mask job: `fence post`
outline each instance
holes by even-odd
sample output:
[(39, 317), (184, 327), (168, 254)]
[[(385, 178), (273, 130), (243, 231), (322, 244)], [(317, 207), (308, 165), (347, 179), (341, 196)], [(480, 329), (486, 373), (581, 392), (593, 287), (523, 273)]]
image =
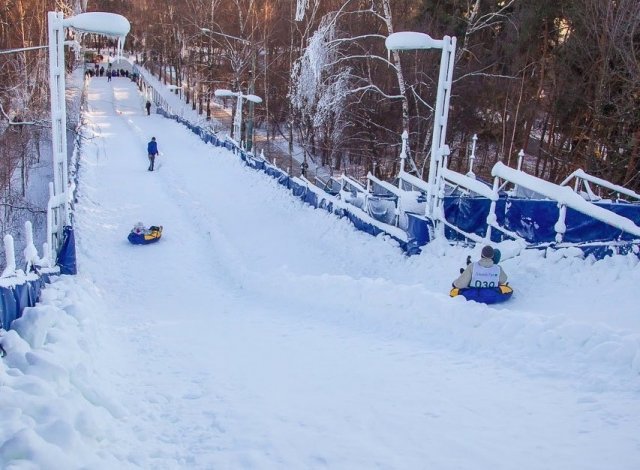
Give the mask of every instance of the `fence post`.
[(495, 175), (493, 185), (493, 189), (494, 197), (490, 204), (489, 212), (487, 218), (487, 231), (485, 237), (488, 245), (491, 242), (492, 224), (497, 224), (496, 209), (496, 202), (498, 199), (499, 177)]
[(556, 233), (555, 239), (557, 243), (561, 243), (564, 235), (566, 231), (566, 225), (565, 221), (566, 217), (566, 204), (559, 204), (559, 215), (558, 220), (554, 226)]
[(26, 264), (25, 271), (28, 273), (33, 265), (38, 263), (39, 259), (37, 249), (33, 242), (33, 229), (31, 221), (25, 221), (25, 237), (26, 239), (24, 251), (24, 256)]
[(469, 157), (469, 171), (467, 172), (467, 176), (468, 176), (475, 179), (475, 174), (473, 171), (473, 167), (476, 156), (475, 153), (477, 141), (478, 139), (477, 134), (474, 134), (472, 138), (472, 148), (471, 153)]
[(13, 237), (8, 234), (4, 236), (4, 243), (6, 262), (6, 266), (2, 273), (1, 277), (10, 277), (15, 275), (16, 273), (15, 250)]

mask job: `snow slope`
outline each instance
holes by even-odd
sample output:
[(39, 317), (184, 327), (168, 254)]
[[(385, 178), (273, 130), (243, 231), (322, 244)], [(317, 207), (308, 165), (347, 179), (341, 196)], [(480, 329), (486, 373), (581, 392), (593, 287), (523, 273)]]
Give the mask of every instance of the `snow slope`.
[[(58, 278), (46, 291), (41, 305), (28, 311), (2, 339), (9, 354), (0, 365), (0, 463), (2, 468), (99, 468), (208, 469), (212, 468), (453, 469), (636, 469), (640, 467), (640, 318), (636, 304), (640, 270), (636, 256), (581, 260), (571, 252), (531, 253), (502, 262), (517, 293), (509, 304), (490, 307), (447, 297), (449, 286), (469, 251), (433, 242), (420, 256), (407, 258), (392, 241), (358, 232), (346, 221), (304, 205), (271, 179), (248, 168), (228, 151), (208, 146), (182, 126), (158, 116), (147, 117), (134, 84), (126, 79), (95, 78), (90, 84), (88, 116), (91, 135), (83, 150), (76, 224), (79, 276)], [(153, 246), (131, 246), (125, 237), (136, 221), (165, 226), (162, 240)], [(156, 173), (147, 171), (146, 142), (155, 135), (161, 152)]]

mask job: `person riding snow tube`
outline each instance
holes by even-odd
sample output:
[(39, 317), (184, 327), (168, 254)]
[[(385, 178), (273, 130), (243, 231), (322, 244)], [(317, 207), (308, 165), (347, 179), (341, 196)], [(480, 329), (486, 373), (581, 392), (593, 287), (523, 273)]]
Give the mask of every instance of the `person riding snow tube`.
[(461, 295), (466, 299), (488, 304), (503, 302), (509, 299), (513, 295), (513, 290), (507, 283), (507, 276), (501, 267), (497, 264), (500, 260), (501, 253), (496, 249), (488, 245), (483, 247), (480, 260), (474, 263), (471, 262), (471, 256), (467, 256), (467, 267), (461, 270), (461, 275), (453, 283), (453, 288), (450, 292), (450, 297), (455, 297)]
[(163, 226), (151, 226), (147, 229), (142, 222), (138, 222), (133, 228), (129, 234), (128, 239), (130, 243), (138, 245), (148, 244), (156, 242), (161, 238)]

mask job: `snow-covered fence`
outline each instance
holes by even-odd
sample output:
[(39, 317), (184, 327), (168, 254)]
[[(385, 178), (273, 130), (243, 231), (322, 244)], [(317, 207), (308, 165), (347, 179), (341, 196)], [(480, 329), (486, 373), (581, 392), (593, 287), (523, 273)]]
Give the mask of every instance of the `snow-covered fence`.
[[(570, 205), (551, 198), (534, 200), (515, 197), (528, 191), (535, 194), (538, 186), (529, 179), (513, 176), (525, 173), (507, 167), (501, 178), (504, 182), (502, 187), (495, 179), (493, 186), (478, 180), (470, 167), (466, 175), (446, 168), (446, 151), (435, 182), (435, 207), (430, 218), (426, 213), (425, 199), (429, 194), (429, 183), (405, 172), (402, 164), (397, 186), (368, 175), (367, 189), (344, 175), (316, 185), (304, 178), (292, 178), (287, 172), (276, 167), (263, 158), (244, 151), (237, 142), (227, 139), (221, 140), (210, 129), (199, 126), (168, 109), (162, 94), (146, 83), (147, 92), (157, 96), (157, 113), (182, 123), (207, 142), (231, 150), (253, 168), (264, 171), (313, 206), (327, 209), (340, 216), (345, 215), (359, 228), (375, 235), (383, 232), (395, 238), (408, 253), (420, 252), (418, 247), (427, 243), (437, 234), (451, 241), (470, 241), (474, 243), (500, 242), (506, 238), (514, 239), (527, 247), (593, 246), (597, 245), (627, 250), (640, 242), (639, 227), (630, 220), (640, 220), (640, 206), (626, 204), (627, 209), (598, 207), (581, 198)], [(506, 192), (501, 189), (509, 181), (517, 190)], [(620, 187), (608, 188), (632, 198)], [(567, 221), (571, 221), (574, 229), (567, 229)], [(606, 251), (602, 250), (595, 256), (604, 256)], [(603, 183), (592, 177), (593, 184)], [(548, 197), (540, 192), (537, 197)]]
[[(375, 236), (386, 235), (395, 240), (403, 250), (412, 255), (420, 251), (415, 244), (410, 241), (405, 231), (394, 226), (380, 222), (361, 209), (335, 195), (330, 194), (303, 177), (298, 178), (290, 176), (286, 171), (279, 168), (262, 157), (246, 151), (240, 147), (238, 143), (227, 138), (222, 140), (208, 130), (193, 124), (183, 117), (168, 112), (161, 107), (157, 107), (157, 113), (167, 118), (175, 120), (188, 128), (205, 142), (220, 147), (224, 147), (237, 155), (250, 167), (263, 172), (275, 179), (282, 185), (291, 191), (293, 195), (314, 207), (324, 209), (340, 217), (345, 217), (358, 229)], [(350, 184), (359, 184), (351, 180)]]
[(24, 252), (25, 265), (23, 269), (17, 268), (13, 236), (8, 234), (3, 238), (6, 264), (0, 276), (0, 328), (9, 329), (13, 320), (21, 316), (24, 308), (34, 306), (39, 299), (41, 290), (49, 280), (49, 276), (58, 272), (58, 268), (52, 268), (52, 260), (48, 257), (49, 249), (46, 242), (43, 246), (43, 258), (38, 257), (38, 252), (33, 243), (33, 233), (31, 221), (26, 221), (25, 226), (25, 236), (26, 240)]
[(406, 231), (408, 227), (408, 212), (413, 214), (424, 213), (426, 206), (426, 200), (425, 195), (419, 190), (410, 189), (408, 190), (403, 189), (402, 185), (395, 186), (392, 184), (381, 180), (369, 173), (367, 176), (367, 184), (368, 190), (365, 196), (365, 206), (367, 211), (376, 218), (398, 227)]
[[(465, 175), (448, 169), (445, 162), (438, 175), (438, 196), (432, 218), (408, 213), (410, 225), (406, 228), (410, 239), (416, 239), (420, 245), (429, 241), (434, 233), (428, 229), (437, 224), (448, 240), (462, 240), (476, 243), (499, 242), (507, 238), (517, 240), (522, 246), (535, 248), (578, 246), (586, 252), (601, 257), (610, 252), (627, 252), (640, 244), (640, 227), (636, 221), (640, 221), (640, 205), (601, 201), (596, 204), (590, 201), (595, 197), (586, 182), (602, 186), (613, 193), (634, 199), (640, 195), (580, 171), (574, 172), (563, 184), (575, 177), (586, 185), (587, 193), (578, 193), (579, 181), (575, 185), (574, 191), (565, 186), (559, 186), (498, 163), (493, 170), (494, 181), (492, 186), (477, 179), (471, 170)], [(407, 190), (418, 190), (424, 194), (428, 192), (428, 183), (401, 170), (398, 176), (398, 187)], [(388, 183), (383, 183), (388, 192), (400, 193), (392, 190)], [(503, 191), (506, 185), (512, 185), (513, 190)], [(534, 197), (520, 197), (526, 194)]]
[(555, 242), (561, 243), (567, 230), (566, 217), (568, 208), (588, 216), (594, 219), (616, 228), (623, 232), (633, 236), (640, 240), (640, 227), (631, 220), (603, 207), (586, 200), (570, 188), (565, 186), (560, 186), (506, 166), (499, 161), (492, 169), (492, 174), (495, 178), (494, 189), (499, 183), (499, 178), (529, 189), (558, 203), (559, 215), (554, 227), (556, 233)]

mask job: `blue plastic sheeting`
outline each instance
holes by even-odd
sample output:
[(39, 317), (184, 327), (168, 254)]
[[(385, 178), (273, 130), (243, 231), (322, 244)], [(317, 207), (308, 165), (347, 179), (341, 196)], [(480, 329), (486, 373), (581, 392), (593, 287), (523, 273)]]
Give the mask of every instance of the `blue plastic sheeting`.
[(358, 230), (360, 230), (370, 234), (376, 236), (384, 231), (378, 227), (374, 225), (364, 221), (355, 215), (351, 211), (346, 210), (346, 216)]
[(393, 225), (395, 220), (396, 214), (395, 215), (397, 197), (391, 196), (378, 195), (376, 196), (369, 196), (366, 200), (366, 212), (373, 218), (381, 222), (389, 225)]
[[(490, 200), (485, 198), (475, 197), (460, 197), (452, 196), (444, 198), (444, 207), (445, 219), (450, 223), (466, 233), (470, 233), (478, 235), (482, 237), (486, 236), (486, 220), (489, 212)], [(450, 240), (464, 240), (463, 236), (446, 226), (445, 231), (446, 238)], [(496, 213), (500, 212), (497, 209)]]
[(14, 289), (2, 287), (0, 290), (0, 327), (8, 330), (13, 320), (19, 317), (19, 311), (17, 308), (17, 304), (15, 296)]
[[(555, 227), (559, 214), (557, 202), (549, 200), (535, 200), (508, 198), (500, 198), (496, 204), (496, 213), (497, 223), (506, 229), (517, 234), (528, 242), (534, 244), (554, 242), (556, 234)], [(463, 231), (484, 237), (486, 233), (486, 223), (491, 201), (485, 198), (457, 197), (446, 197), (444, 204), (445, 219)], [(563, 237), (564, 242), (573, 243), (618, 241), (628, 241), (634, 239), (633, 235), (625, 233), (614, 227), (571, 209), (567, 208), (565, 224), (567, 230)], [(597, 205), (639, 223), (640, 219), (640, 205), (628, 204), (598, 203)], [(444, 233), (449, 240), (460, 240), (464, 237), (448, 227)], [(501, 234), (497, 231), (492, 231), (493, 241), (501, 241)]]
[(318, 197), (317, 195), (314, 191), (308, 190), (303, 194), (302, 200), (306, 203), (312, 206), (317, 208), (318, 206)]
[(306, 192), (310, 192), (307, 187), (306, 185), (302, 185), (296, 182), (295, 180), (291, 179), (290, 184), (290, 188), (294, 196), (299, 198), (305, 201), (306, 203)]
[[(554, 227), (558, 219), (559, 209), (555, 201), (537, 200), (507, 199), (505, 227), (519, 234), (532, 243), (554, 242), (556, 233)], [(576, 243), (602, 241), (629, 241), (634, 239), (633, 235), (625, 233), (621, 230), (567, 207), (566, 220), (566, 231), (563, 237), (563, 242)], [(631, 204), (596, 203), (596, 205), (630, 219), (637, 224), (640, 220), (640, 205)]]
[(409, 242), (413, 246), (422, 246), (427, 244), (431, 239), (431, 234), (433, 227), (432, 221), (425, 216), (409, 212), (407, 212), (408, 227), (407, 230)]
[(46, 282), (49, 282), (49, 276), (47, 275), (9, 287), (0, 287), (0, 327), (8, 330), (15, 319), (20, 318), (25, 308), (35, 306), (40, 297), (41, 290)]
[(61, 274), (68, 274), (73, 275), (77, 274), (76, 256), (74, 231), (72, 226), (65, 226), (63, 230), (63, 243), (57, 257), (57, 265), (59, 265)]

